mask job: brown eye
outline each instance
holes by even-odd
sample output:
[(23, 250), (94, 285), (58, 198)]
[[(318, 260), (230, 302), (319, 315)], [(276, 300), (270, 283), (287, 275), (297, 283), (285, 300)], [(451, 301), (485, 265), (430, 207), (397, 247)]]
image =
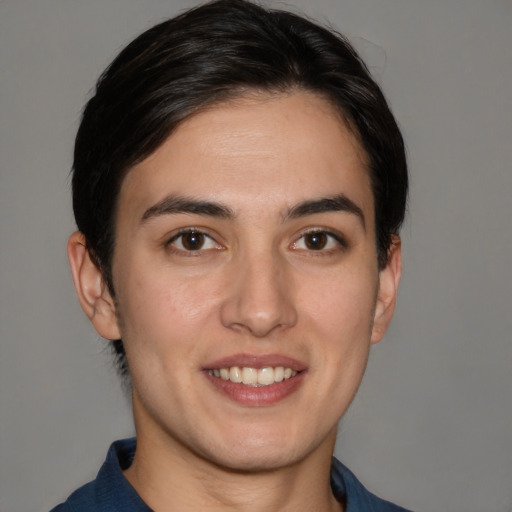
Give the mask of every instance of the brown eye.
[(344, 239), (339, 235), (328, 231), (316, 230), (305, 233), (296, 241), (290, 247), (295, 250), (318, 252), (329, 254), (337, 249), (345, 249), (347, 245)]
[(216, 241), (208, 235), (202, 232), (190, 229), (182, 232), (174, 236), (168, 243), (168, 245), (182, 252), (197, 252), (215, 249), (222, 249), (222, 246), (216, 243)]
[(189, 232), (181, 235), (182, 245), (185, 250), (193, 251), (201, 249), (203, 246), (205, 241), (205, 237), (203, 233), (197, 232)]
[(328, 235), (323, 232), (315, 232), (304, 235), (304, 242), (306, 247), (310, 250), (321, 250), (325, 248), (328, 242)]

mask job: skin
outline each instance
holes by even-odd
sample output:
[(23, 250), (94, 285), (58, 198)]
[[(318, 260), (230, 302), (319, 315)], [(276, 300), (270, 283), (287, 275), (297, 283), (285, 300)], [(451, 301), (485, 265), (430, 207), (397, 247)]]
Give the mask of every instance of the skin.
[[(355, 395), (364, 372), (371, 344), (382, 339), (393, 313), (401, 268), (400, 241), (395, 237), (387, 267), (379, 271), (377, 263), (373, 198), (364, 155), (357, 140), (326, 101), (305, 91), (276, 96), (255, 94), (208, 109), (187, 119), (150, 157), (130, 170), (120, 189), (112, 275), (117, 300), (111, 297), (101, 275), (89, 257), (81, 233), (71, 235), (68, 251), (79, 300), (99, 334), (108, 339), (124, 339), (133, 385), (133, 407), (138, 443), (135, 460), (125, 475), (149, 506), (157, 511), (188, 510), (341, 510), (329, 487), (329, 472), (338, 422)], [(250, 356), (259, 359), (289, 357), (302, 365), (297, 385), (289, 394), (274, 401), (243, 403), (223, 393), (205, 370), (221, 358)], [(230, 215), (164, 211), (161, 202), (170, 196), (220, 204)], [(297, 213), (297, 204), (342, 195), (360, 210), (321, 211)], [(191, 238), (181, 232), (192, 228), (205, 234), (199, 250), (189, 250)]]

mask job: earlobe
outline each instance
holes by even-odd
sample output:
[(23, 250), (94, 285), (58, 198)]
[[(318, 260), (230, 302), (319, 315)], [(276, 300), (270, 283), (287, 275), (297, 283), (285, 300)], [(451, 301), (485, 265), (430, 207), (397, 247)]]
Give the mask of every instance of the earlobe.
[(106, 339), (121, 339), (116, 312), (115, 303), (103, 278), (101, 271), (92, 260), (87, 248), (84, 235), (77, 231), (70, 236), (67, 247), (67, 252), (74, 284), (77, 295), (82, 308), (99, 334)]
[(373, 344), (379, 342), (383, 337), (391, 321), (394, 311), (396, 303), (398, 288), (402, 270), (401, 245), (401, 241), (399, 235), (394, 235), (391, 244), (388, 255), (388, 262), (385, 268), (379, 272), (379, 287), (372, 329), (371, 342)]

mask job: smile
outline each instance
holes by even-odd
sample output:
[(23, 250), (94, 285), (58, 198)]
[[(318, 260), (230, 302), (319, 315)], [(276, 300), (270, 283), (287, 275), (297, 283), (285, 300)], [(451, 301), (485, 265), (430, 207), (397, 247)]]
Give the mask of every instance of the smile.
[(279, 366), (275, 367), (265, 367), (258, 369), (251, 367), (245, 367), (234, 366), (215, 369), (210, 369), (207, 373), (222, 380), (254, 387), (258, 387), (267, 386), (284, 381), (296, 376), (298, 372), (288, 367)]

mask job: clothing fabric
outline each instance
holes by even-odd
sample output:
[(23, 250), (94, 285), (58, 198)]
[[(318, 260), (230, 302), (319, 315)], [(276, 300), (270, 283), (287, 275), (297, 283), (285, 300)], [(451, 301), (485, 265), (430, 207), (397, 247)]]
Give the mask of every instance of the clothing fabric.
[[(114, 442), (109, 449), (106, 459), (95, 480), (78, 489), (63, 503), (54, 508), (51, 512), (151, 512), (150, 508), (146, 505), (128, 481), (123, 474), (123, 470), (129, 467), (134, 457), (136, 446), (135, 437)], [(331, 486), (337, 499), (345, 505), (345, 512), (410, 512), (403, 508), (381, 499), (369, 492), (357, 479), (352, 472), (336, 459), (333, 458), (331, 470)]]

